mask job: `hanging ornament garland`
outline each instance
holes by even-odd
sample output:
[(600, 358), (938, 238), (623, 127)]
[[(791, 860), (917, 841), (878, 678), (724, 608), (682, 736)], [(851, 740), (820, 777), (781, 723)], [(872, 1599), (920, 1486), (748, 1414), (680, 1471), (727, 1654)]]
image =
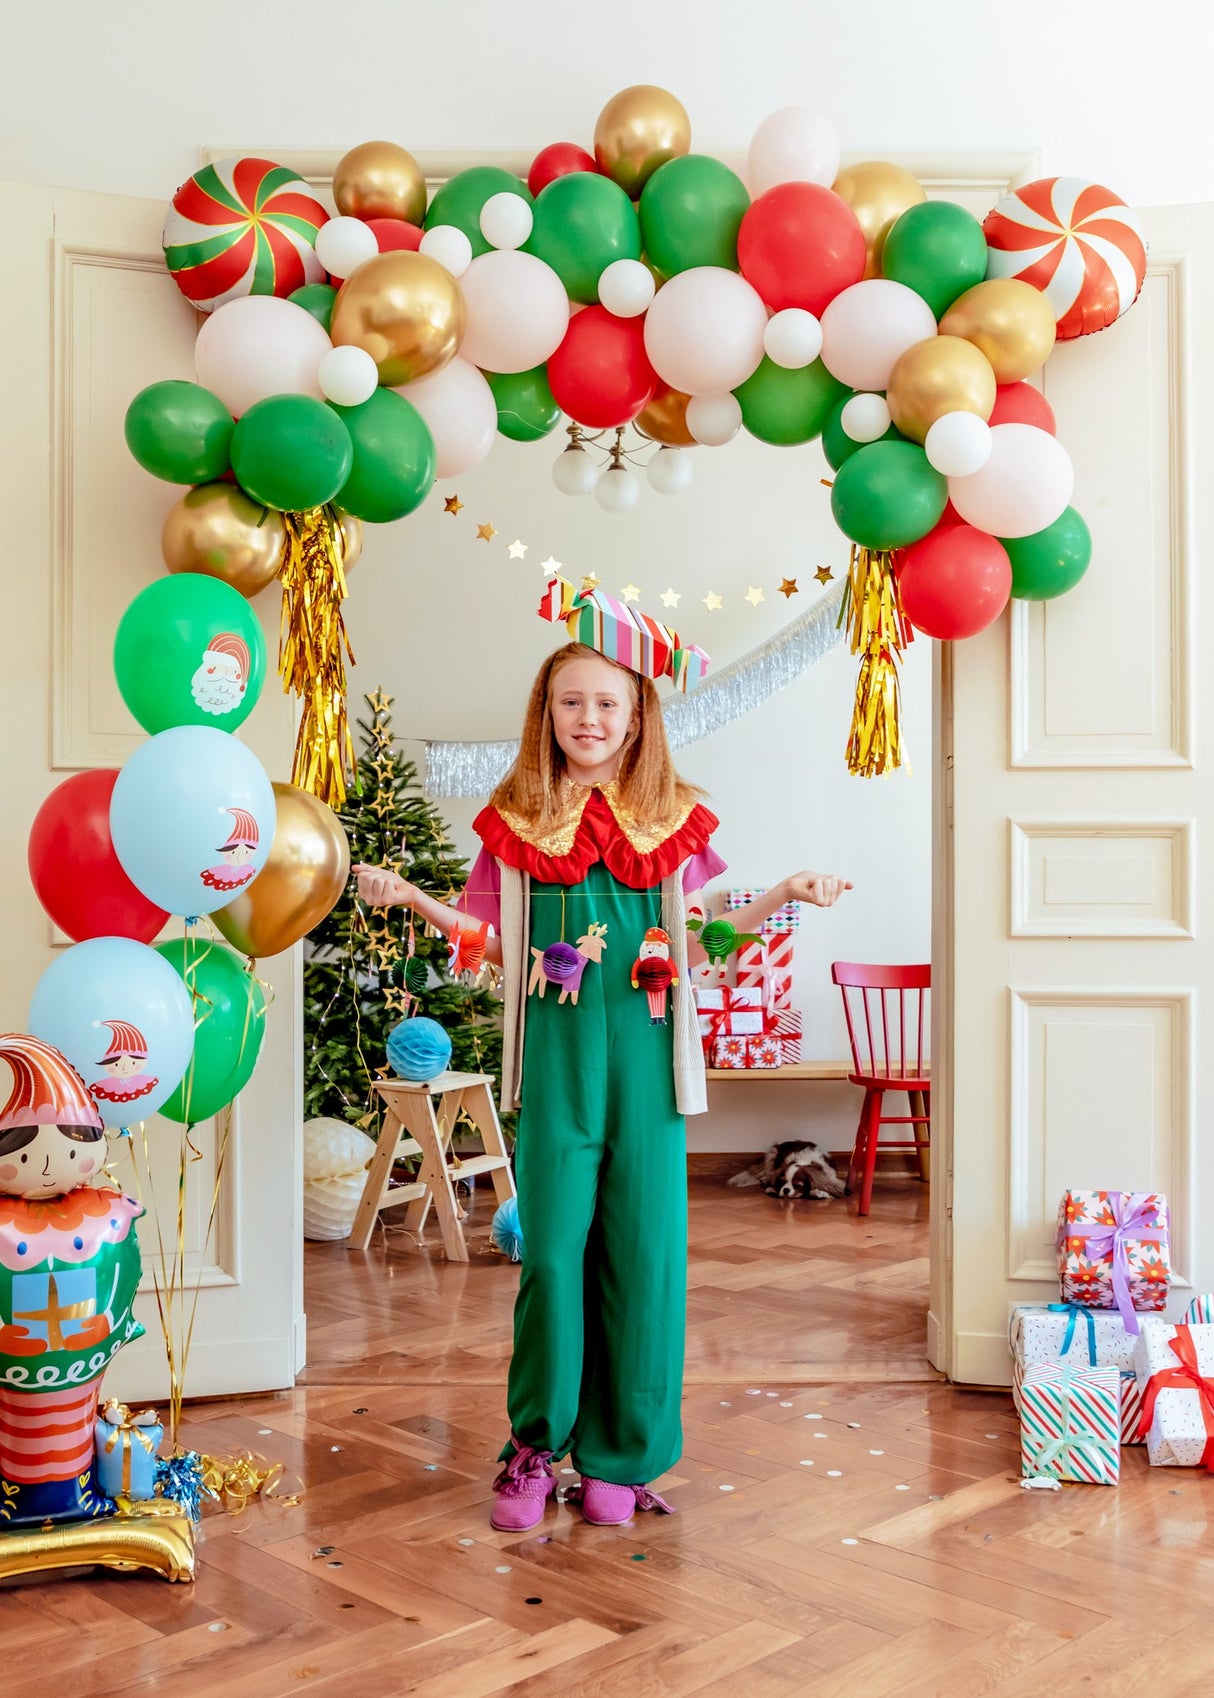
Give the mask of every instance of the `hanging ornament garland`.
[[(493, 165), (459, 171), (427, 202), (418, 161), (394, 142), (363, 142), (337, 164), (332, 219), (289, 169), (255, 158), (209, 164), (177, 191), (165, 228), (166, 264), (186, 297), (203, 311), (195, 383), (155, 383), (132, 401), (126, 432), (134, 456), (155, 476), (195, 486), (165, 534), (169, 569), (209, 571), (249, 595), (276, 570), (284, 577), (283, 681), (306, 699), (294, 778), (324, 798), (340, 802), (351, 753), (344, 725), (344, 574), (352, 560), (351, 524), (391, 522), (416, 510), (437, 477), (457, 476), (483, 461), (497, 436), (535, 442), (569, 416), (570, 443), (553, 472), (560, 489), (623, 513), (638, 497), (622, 430), (631, 426), (656, 449), (646, 469), (659, 494), (684, 488), (689, 446), (724, 447), (740, 430), (776, 447), (821, 439), (833, 470), (832, 513), (856, 552), (849, 577), (849, 634), (861, 668), (848, 766), (870, 776), (901, 762), (895, 661), (912, 628), (948, 641), (985, 629), (1011, 596), (1043, 600), (1072, 588), (1089, 565), (1090, 536), (1071, 503), (1074, 473), (1046, 405), (1028, 383), (1059, 340), (1108, 327), (1135, 301), (1145, 275), (1145, 247), (1136, 216), (1108, 188), (1067, 177), (1020, 186), (981, 223), (962, 207), (932, 200), (902, 167), (874, 160), (839, 168), (839, 141), (820, 115), (794, 106), (770, 114), (753, 135), (744, 177), (692, 147), (689, 115), (669, 91), (642, 84), (615, 95), (594, 125), (593, 150), (558, 142), (540, 150), (526, 180)], [(613, 432), (606, 465), (586, 450), (593, 434)]]

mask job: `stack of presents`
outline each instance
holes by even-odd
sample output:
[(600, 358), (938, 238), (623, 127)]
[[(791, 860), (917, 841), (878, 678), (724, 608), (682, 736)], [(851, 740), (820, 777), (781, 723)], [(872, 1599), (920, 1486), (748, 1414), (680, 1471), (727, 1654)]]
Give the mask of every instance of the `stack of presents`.
[(1014, 1306), (1009, 1336), (1014, 1358), (1013, 1392), (1020, 1419), (1023, 1476), (1108, 1485), (1118, 1484), (1121, 1445), (1145, 1443), (1151, 1466), (1214, 1466), (1214, 1295), (1195, 1298), (1176, 1326), (1163, 1319), (1170, 1279), (1167, 1201), (1160, 1193), (1068, 1190), (1060, 1203), (1057, 1231), (1060, 1303)]
[[(802, 1061), (803, 1015), (791, 1007), (794, 939), (800, 925), (800, 906), (793, 901), (776, 910), (762, 925), (757, 939), (740, 943), (735, 953), (724, 959), (711, 959), (694, 975), (693, 992), (707, 1066), (716, 1068), (770, 1070)], [(760, 892), (734, 887), (724, 892), (727, 913), (753, 901)]]

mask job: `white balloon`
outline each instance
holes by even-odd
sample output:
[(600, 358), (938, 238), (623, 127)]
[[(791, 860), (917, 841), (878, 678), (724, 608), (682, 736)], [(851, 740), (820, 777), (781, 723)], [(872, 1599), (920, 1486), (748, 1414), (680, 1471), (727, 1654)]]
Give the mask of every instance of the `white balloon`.
[(587, 450), (579, 446), (570, 445), (556, 460), (553, 467), (553, 480), (557, 488), (566, 495), (575, 496), (586, 495), (596, 484), (599, 476), (597, 462)]
[(462, 277), (471, 263), (473, 255), (471, 242), (465, 232), (455, 226), (437, 225), (424, 232), (418, 250), (440, 264), (455, 278)]
[(1001, 539), (1033, 535), (1059, 519), (1073, 495), (1074, 469), (1068, 453), (1052, 434), (1030, 424), (1010, 423), (988, 427), (992, 450), (984, 466), (970, 475), (949, 478), (949, 496), (964, 521)]
[(348, 216), (337, 216), (330, 219), (318, 229), (315, 246), (318, 258), (329, 275), (344, 281), (358, 266), (378, 253), (378, 243), (375, 234), (364, 220)]
[(640, 494), (639, 482), (630, 471), (623, 467), (608, 467), (598, 478), (595, 488), (595, 499), (606, 512), (621, 513), (628, 511), (635, 506)]
[(735, 437), (742, 425), (742, 412), (740, 404), (732, 393), (726, 392), (718, 395), (694, 395), (688, 402), (685, 413), (686, 426), (695, 440), (705, 446), (723, 446)]
[(333, 346), (327, 333), (312, 315), (294, 302), (270, 295), (248, 295), (222, 305), (203, 321), (195, 346), (195, 363), (198, 382), (218, 396), (237, 418), (259, 400), (278, 394), (295, 393), (323, 399), (318, 377), (321, 362)]
[(545, 362), (561, 343), (569, 324), (569, 300), (561, 280), (552, 268), (535, 256), (515, 250), (493, 250), (474, 259), (460, 282), (466, 305), (466, 327), (460, 352), (475, 365), (495, 373), (514, 373), (529, 370)]
[(764, 350), (773, 363), (787, 369), (801, 369), (811, 364), (820, 356), (822, 345), (822, 331), (819, 319), (807, 310), (799, 308), (788, 308), (775, 313), (767, 323), (764, 333)]
[(909, 287), (888, 279), (871, 279), (849, 286), (831, 301), (822, 314), (822, 361), (833, 376), (855, 390), (885, 391), (893, 365), (906, 349), (937, 334), (937, 324), (928, 303)]
[(849, 399), (841, 410), (840, 421), (844, 434), (854, 441), (867, 444), (878, 440), (886, 434), (891, 422), (890, 410), (884, 396), (879, 394), (866, 393), (856, 395)]
[(494, 442), (497, 424), (497, 409), (491, 388), (480, 370), (459, 354), (439, 370), (397, 390), (416, 407), (430, 430), (436, 449), (436, 477), (443, 478), (465, 474), (485, 460)]
[(607, 311), (616, 316), (626, 318), (638, 316), (649, 308), (656, 292), (656, 282), (651, 271), (638, 260), (620, 259), (610, 263), (600, 275), (598, 282), (599, 301)]
[(368, 400), (378, 385), (378, 369), (373, 358), (361, 348), (350, 344), (332, 348), (323, 358), (318, 369), (319, 384), (325, 398), (335, 404), (345, 406), (357, 406)]
[(658, 290), (644, 320), (645, 347), (650, 362), (666, 384), (685, 393), (716, 395), (740, 386), (757, 368), (763, 356), (767, 309), (756, 291), (738, 274), (720, 267), (695, 267), (675, 275)]
[(840, 157), (839, 142), (832, 126), (821, 115), (803, 107), (786, 107), (773, 112), (758, 127), (749, 147), (748, 173), (752, 194), (756, 197), (775, 185), (790, 181), (807, 181), (830, 187), (837, 177)]
[(677, 493), (688, 487), (692, 480), (693, 468), (691, 456), (685, 451), (669, 446), (662, 446), (648, 463), (646, 470), (649, 484), (657, 493), (668, 494)]
[(532, 207), (523, 197), (511, 191), (504, 191), (490, 196), (482, 208), (479, 221), (482, 237), (496, 249), (512, 250), (522, 247), (531, 235), (533, 224)]
[(935, 470), (948, 477), (967, 477), (981, 470), (990, 458), (993, 448), (991, 427), (978, 415), (963, 410), (942, 414), (929, 428), (924, 444), (928, 460)]

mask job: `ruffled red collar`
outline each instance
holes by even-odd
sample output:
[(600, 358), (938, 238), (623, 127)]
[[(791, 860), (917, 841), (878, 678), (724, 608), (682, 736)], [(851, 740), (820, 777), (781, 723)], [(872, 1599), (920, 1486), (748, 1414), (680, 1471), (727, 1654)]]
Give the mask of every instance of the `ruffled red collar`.
[(621, 807), (614, 785), (575, 788), (563, 817), (542, 839), (537, 839), (520, 820), (505, 816), (493, 805), (483, 808), (473, 826), (488, 852), (504, 863), (541, 882), (568, 885), (581, 884), (592, 866), (600, 862), (628, 889), (649, 889), (706, 847), (719, 822), (709, 809), (697, 801), (657, 831), (632, 820)]

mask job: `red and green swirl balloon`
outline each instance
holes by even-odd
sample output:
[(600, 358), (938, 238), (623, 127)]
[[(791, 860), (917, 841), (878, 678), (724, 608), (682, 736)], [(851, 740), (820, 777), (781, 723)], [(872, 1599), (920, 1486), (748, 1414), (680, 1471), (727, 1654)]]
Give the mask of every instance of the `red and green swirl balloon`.
[(187, 299), (204, 312), (247, 294), (271, 294), (286, 297), (304, 285), (323, 281), (326, 275), (315, 253), (316, 233), (330, 215), (293, 170), (259, 158), (232, 158), (206, 166), (186, 181), (175, 195), (168, 212), (162, 238), (168, 270)]

